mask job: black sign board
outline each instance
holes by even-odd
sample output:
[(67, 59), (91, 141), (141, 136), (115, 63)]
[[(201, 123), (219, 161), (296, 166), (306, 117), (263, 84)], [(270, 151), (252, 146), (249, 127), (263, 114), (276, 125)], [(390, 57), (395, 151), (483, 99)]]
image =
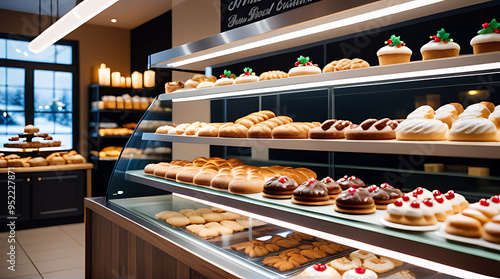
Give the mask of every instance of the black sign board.
[(255, 22), (281, 13), (316, 2), (320, 1), (322, 0), (221, 0), (221, 32), (229, 30)]

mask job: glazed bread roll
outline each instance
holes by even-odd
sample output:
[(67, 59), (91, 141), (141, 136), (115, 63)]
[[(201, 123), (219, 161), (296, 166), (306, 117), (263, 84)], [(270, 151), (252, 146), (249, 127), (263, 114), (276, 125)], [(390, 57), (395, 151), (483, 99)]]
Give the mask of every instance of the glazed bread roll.
[(307, 139), (309, 130), (320, 126), (320, 122), (293, 122), (295, 123), (290, 123), (280, 126), (276, 127), (272, 132), (272, 138), (291, 139)]
[(37, 157), (35, 158), (29, 159), (27, 162), (29, 163), (31, 167), (42, 166), (47, 166), (48, 164), (48, 163), (45, 158), (41, 157)]
[(255, 112), (248, 115), (244, 117), (240, 118), (235, 121), (236, 124), (240, 124), (248, 128), (249, 128), (255, 124), (262, 122), (271, 118), (276, 117), (274, 113), (272, 111), (266, 110), (262, 110), (264, 111)]
[(247, 138), (248, 128), (243, 125), (239, 124), (228, 123), (224, 125), (223, 125), (219, 128), (219, 132), (218, 136), (220, 137), (241, 138)]
[(277, 116), (279, 117), (274, 117), (264, 121), (256, 124), (250, 127), (248, 131), (248, 137), (251, 138), (272, 138), (272, 130), (277, 127), (285, 124), (292, 123), (293, 121), (290, 117), (284, 116)]

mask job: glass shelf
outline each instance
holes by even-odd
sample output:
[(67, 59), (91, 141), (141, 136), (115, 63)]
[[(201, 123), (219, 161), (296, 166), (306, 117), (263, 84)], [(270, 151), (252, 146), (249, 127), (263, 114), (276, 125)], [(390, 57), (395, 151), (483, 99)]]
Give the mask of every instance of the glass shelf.
[[(142, 170), (126, 171), (125, 179), (129, 181), (172, 192), (190, 197), (212, 202), (217, 204), (226, 205), (249, 212), (257, 212), (261, 215), (270, 218), (278, 217), (280, 221), (300, 224), (314, 230), (329, 233), (333, 233), (337, 236), (349, 238), (356, 234), (356, 239), (362, 242), (422, 258), (436, 261), (444, 264), (456, 266), (477, 272), (495, 274), (487, 270), (488, 262), (494, 266), (496, 262), (500, 261), (500, 254), (498, 250), (446, 241), (435, 232), (414, 232), (397, 230), (385, 227), (379, 223), (385, 214), (385, 210), (377, 210), (375, 214), (363, 215), (349, 215), (335, 212), (332, 205), (322, 206), (305, 206), (293, 204), (288, 200), (278, 200), (265, 198), (258, 194), (236, 195), (226, 192), (185, 184), (145, 175)], [(478, 259), (474, 257), (479, 257), (484, 263), (480, 270), (473, 262)], [(454, 257), (442, 257), (443, 253), (448, 253), (454, 251)]]
[(205, 144), (223, 146), (230, 146), (249, 147), (298, 150), (323, 151), (365, 153), (386, 154), (397, 154), (435, 156), (460, 157), (492, 159), (500, 159), (500, 142), (462, 142), (440, 141), (407, 141), (385, 140), (325, 140), (303, 139), (269, 139), (247, 138), (237, 138), (205, 137), (144, 133), (142, 138), (144, 140), (190, 143), (195, 144)]

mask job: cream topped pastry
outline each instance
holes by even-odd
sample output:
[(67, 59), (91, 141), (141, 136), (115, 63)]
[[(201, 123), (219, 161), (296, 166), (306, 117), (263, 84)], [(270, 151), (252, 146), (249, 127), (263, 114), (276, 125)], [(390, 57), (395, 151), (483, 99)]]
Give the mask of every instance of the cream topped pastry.
[(311, 61), (309, 57), (305, 57), (301, 55), (298, 59), (297, 57), (297, 62), (295, 62), (295, 67), (291, 68), (288, 73), (288, 77), (304, 75), (319, 74), (321, 73), (321, 69), (315, 64)]
[(341, 275), (333, 268), (329, 266), (321, 264), (316, 264), (307, 268), (301, 273), (295, 277), (293, 278), (316, 278), (320, 279), (321, 278), (336, 279), (340, 279)]
[(392, 35), (389, 40), (385, 41), (386, 46), (383, 47), (377, 51), (377, 55), (379, 59), (379, 65), (386, 65), (410, 62), (410, 58), (412, 54), (412, 50), (406, 47), (404, 42), (400, 40), (400, 36)]
[(247, 67), (246, 67), (242, 70), (245, 72), (235, 79), (235, 83), (237, 84), (241, 84), (255, 82), (259, 81), (259, 77), (257, 76), (256, 75), (251, 68)]
[(449, 140), (454, 141), (499, 141), (498, 130), (496, 126), (493, 122), (488, 119), (482, 118), (461, 118), (454, 122), (449, 132)]
[(426, 189), (427, 188), (420, 187), (418, 187), (409, 193), (412, 197), (419, 201), (422, 201), (429, 198), (433, 198), (433, 193)]
[(450, 38), (450, 34), (448, 32), (447, 34), (443, 27), (436, 35), (430, 36), (432, 40), (421, 47), (420, 51), (423, 57), (423, 60), (428, 60), (442, 58), (458, 56), (459, 55), (460, 47), (457, 43), (453, 42), (453, 38)]
[(469, 205), (468, 208), (475, 209), (481, 212), (488, 217), (491, 218), (496, 215), (500, 214), (500, 212), (496, 206), (492, 205), (492, 203), (488, 200), (484, 198), (483, 197), (480, 201)]
[(445, 195), (438, 195), (436, 196), (435, 196), (433, 201), (434, 201), (437, 207), (440, 208), (440, 212), (442, 212), (445, 214), (436, 214), (436, 217), (439, 222), (443, 222), (446, 218), (447, 215), (449, 215), (453, 214), (453, 208), (451, 204), (444, 196)]
[(488, 119), (494, 123), (497, 128), (500, 128), (500, 108), (499, 110), (498, 107), (489, 115)]
[(364, 267), (357, 267), (357, 268), (349, 270), (343, 274), (342, 279), (369, 279), (378, 278), (377, 274), (373, 271), (369, 269), (365, 269)]
[(448, 136), (448, 125), (438, 120), (434, 119), (412, 119), (408, 120), (405, 120), (399, 124), (395, 130), (396, 132), (396, 140), (429, 140), (433, 141), (438, 140), (446, 140)]
[(407, 120), (414, 119), (433, 119), (435, 114), (435, 112), (433, 108), (427, 105), (423, 105), (417, 108), (409, 114), (408, 114), (406, 118)]
[(483, 104), (479, 103), (469, 105), (464, 111), (463, 113), (459, 115), (459, 119), (464, 118), (477, 118), (481, 117), (484, 118), (488, 118), (491, 113), (489, 109)]
[(454, 214), (459, 213), (468, 207), (469, 203), (463, 196), (459, 194), (454, 192), (453, 190), (449, 190), (444, 196), (451, 204), (453, 208), (453, 212), (456, 213)]
[(479, 30), (477, 35), (471, 39), (470, 43), (473, 48), (474, 55), (475, 54), (490, 52), (500, 51), (500, 23), (497, 22), (495, 18), (488, 23), (486, 22), (482, 24), (483, 29)]
[(234, 78), (236, 78), (234, 74), (230, 73), (232, 72), (228, 70), (224, 70), (224, 73), (220, 75), (220, 79), (216, 80), (213, 86), (216, 87), (218, 86), (233, 85), (235, 82)]
[(384, 218), (387, 221), (394, 223), (412, 226), (429, 226), (437, 224), (437, 220), (434, 211), (434, 204), (429, 200), (431, 199), (426, 199), (427, 203), (420, 202), (416, 200), (412, 201), (410, 200), (409, 196), (405, 195), (403, 197), (397, 200), (392, 204), (388, 205), (386, 214)]
[(488, 202), (489, 202), (491, 207), (494, 208), (499, 211), (500, 214), (500, 195), (494, 195), (496, 196), (492, 196), (489, 200), (488, 198)]

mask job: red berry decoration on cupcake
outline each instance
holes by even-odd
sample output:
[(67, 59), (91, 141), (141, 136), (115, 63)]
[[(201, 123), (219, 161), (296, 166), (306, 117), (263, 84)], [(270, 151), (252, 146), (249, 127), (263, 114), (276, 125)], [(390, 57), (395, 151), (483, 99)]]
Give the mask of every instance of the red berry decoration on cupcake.
[(312, 66), (313, 64), (309, 57), (305, 57), (301, 55), (297, 60), (294, 65), (297, 66), (301, 65), (304, 66)]
[(327, 269), (326, 265), (320, 264), (315, 264), (313, 267), (316, 271), (321, 272), (325, 271)]
[(445, 198), (449, 200), (453, 199), (455, 196), (455, 194), (453, 190), (449, 190), (445, 195), (444, 193)]
[(403, 204), (403, 202), (399, 199), (395, 201), (394, 204), (396, 206), (401, 207)]
[(387, 46), (400, 48), (405, 45), (405, 43), (404, 42), (400, 40), (400, 36), (398, 36), (392, 35), (389, 40), (385, 41), (386, 42), (384, 43), (389, 45)]
[(420, 208), (420, 204), (417, 202), (412, 202), (410, 205), (411, 207), (419, 209), (417, 208)]
[(380, 187), (383, 188), (388, 188), (390, 185), (387, 183), (382, 183)]
[(333, 182), (333, 179), (331, 177), (327, 177), (323, 180), (327, 183), (329, 183)]
[(426, 199), (422, 202), (429, 207), (432, 207), (433, 205), (432, 201), (430, 200), (432, 199), (427, 198), (429, 199)]
[(491, 202), (496, 203), (500, 203), (500, 196), (498, 195), (493, 196), (491, 198)]
[(479, 30), (478, 33), (479, 34), (499, 33), (500, 33), (499, 28), (500, 30), (500, 23), (497, 22), (495, 18), (488, 23), (486, 22), (482, 24), (483, 29)]
[(248, 76), (255, 75), (255, 74), (251, 68), (249, 67), (245, 67), (243, 70), (244, 73), (242, 73), (246, 76)]
[(374, 192), (378, 190), (378, 187), (375, 185), (373, 185), (368, 188), (369, 192)]
[(439, 196), (435, 196), (435, 198), (434, 198), (436, 202), (439, 202), (437, 203), (442, 204), (444, 201), (444, 199), (442, 195), (437, 195)]
[(224, 73), (219, 76), (222, 78), (230, 78), (232, 74), (230, 70), (224, 70)]
[(402, 199), (404, 200), (402, 201), (406, 201), (406, 202), (410, 200), (410, 197), (407, 195), (403, 195)]
[(433, 194), (434, 197), (441, 195), (442, 195), (440, 191), (438, 190), (433, 190), (432, 194)]

